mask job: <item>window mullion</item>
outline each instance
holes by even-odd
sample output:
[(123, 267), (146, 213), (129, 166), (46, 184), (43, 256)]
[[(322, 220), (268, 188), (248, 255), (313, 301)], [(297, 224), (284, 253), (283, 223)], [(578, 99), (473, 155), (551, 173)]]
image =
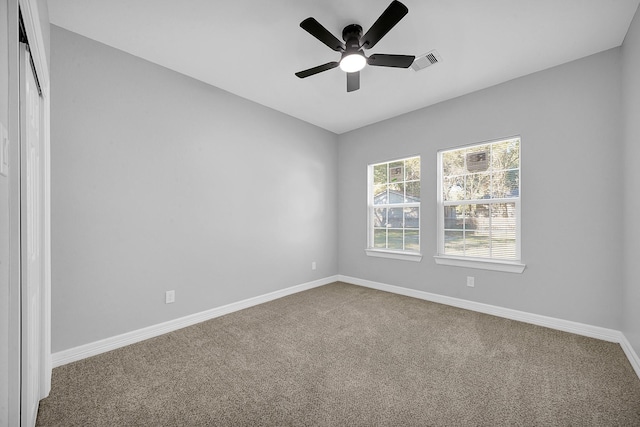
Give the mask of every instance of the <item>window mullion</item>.
[(492, 225), (493, 217), (493, 208), (494, 204), (489, 204), (489, 257), (493, 259), (493, 241), (492, 237), (493, 233), (493, 223)]

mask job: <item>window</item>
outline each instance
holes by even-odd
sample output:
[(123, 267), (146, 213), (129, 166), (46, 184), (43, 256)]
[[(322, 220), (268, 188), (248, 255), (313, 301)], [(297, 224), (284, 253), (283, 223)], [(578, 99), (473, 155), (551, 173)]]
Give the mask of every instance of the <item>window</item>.
[(368, 255), (419, 261), (421, 257), (420, 252), (420, 156), (369, 165), (368, 170)]
[[(510, 139), (486, 143), (438, 152), (438, 254), (436, 263), (517, 272), (522, 272), (524, 266), (519, 264), (520, 258), (520, 138)], [(455, 259), (469, 262), (456, 262)]]

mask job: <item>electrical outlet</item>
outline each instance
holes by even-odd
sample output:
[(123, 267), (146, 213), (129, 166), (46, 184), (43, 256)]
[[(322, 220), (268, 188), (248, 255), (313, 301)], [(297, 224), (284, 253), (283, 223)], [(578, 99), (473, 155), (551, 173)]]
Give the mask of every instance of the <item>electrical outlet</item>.
[(312, 270), (316, 270), (316, 263), (314, 260), (311, 264), (311, 268)]
[(470, 287), (474, 287), (475, 285), (475, 278), (472, 276), (467, 276), (467, 286)]
[(173, 290), (169, 291), (166, 291), (165, 296), (165, 303), (167, 304), (174, 303), (175, 301), (175, 291)]

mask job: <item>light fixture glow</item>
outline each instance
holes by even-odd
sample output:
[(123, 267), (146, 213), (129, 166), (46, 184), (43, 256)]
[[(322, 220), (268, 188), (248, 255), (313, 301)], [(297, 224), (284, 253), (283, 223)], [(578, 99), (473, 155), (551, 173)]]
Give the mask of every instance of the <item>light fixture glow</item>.
[(366, 63), (365, 57), (360, 53), (353, 53), (343, 57), (340, 62), (340, 68), (344, 71), (350, 73), (359, 71), (363, 69)]

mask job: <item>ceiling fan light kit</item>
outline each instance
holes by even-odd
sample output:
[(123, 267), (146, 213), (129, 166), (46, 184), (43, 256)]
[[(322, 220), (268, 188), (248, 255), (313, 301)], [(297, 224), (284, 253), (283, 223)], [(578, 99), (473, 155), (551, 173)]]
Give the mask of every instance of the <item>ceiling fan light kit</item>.
[(345, 42), (345, 48), (340, 61), (340, 68), (347, 73), (357, 72), (363, 69), (366, 64), (366, 59), (360, 45), (360, 39), (362, 35), (362, 27), (356, 24), (351, 24), (343, 29), (342, 37)]
[(366, 63), (366, 59), (362, 54), (358, 53), (353, 53), (342, 57), (340, 64), (340, 68), (344, 71), (348, 73), (361, 71), (365, 67)]
[(369, 49), (376, 45), (408, 12), (408, 8), (399, 1), (394, 0), (374, 23), (363, 37), (362, 32), (362, 26), (355, 24), (351, 24), (345, 27), (342, 33), (343, 43), (312, 17), (308, 18), (301, 22), (300, 26), (313, 36), (333, 50), (342, 53), (340, 62), (331, 62), (295, 73), (298, 78), (305, 78), (338, 67), (347, 73), (347, 93), (360, 89), (359, 73), (366, 65), (401, 68), (409, 68), (416, 56), (406, 55), (374, 54), (367, 58), (364, 53), (364, 49)]

